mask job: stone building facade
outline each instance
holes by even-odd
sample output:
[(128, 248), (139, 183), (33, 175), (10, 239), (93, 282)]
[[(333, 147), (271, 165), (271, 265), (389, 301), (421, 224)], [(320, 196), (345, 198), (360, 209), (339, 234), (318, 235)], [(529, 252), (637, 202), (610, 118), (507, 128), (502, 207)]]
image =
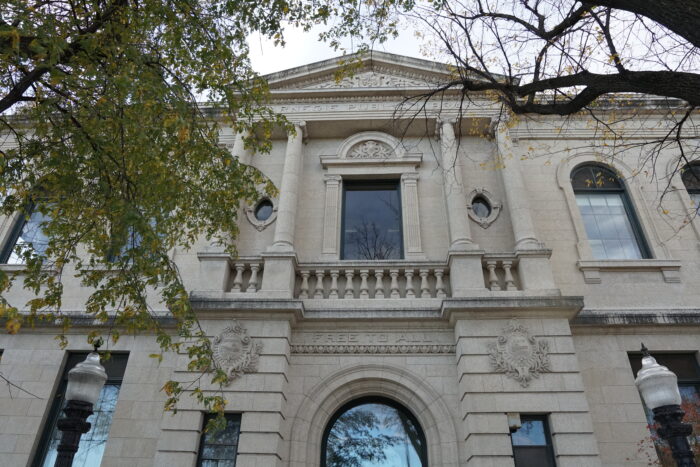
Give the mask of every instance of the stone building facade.
[[(225, 390), (228, 411), (239, 415), (236, 467), (332, 465), (326, 455), (330, 426), (354, 400), (389, 405), (403, 411), (420, 430), (421, 463), (432, 466), (513, 466), (518, 449), (511, 431), (532, 418), (545, 429), (546, 454), (560, 467), (646, 465), (654, 450), (641, 443), (650, 434), (631, 366), (642, 342), (658, 354), (685, 361), (692, 374), (700, 345), (700, 221), (692, 217), (681, 230), (657, 208), (660, 184), (636, 171), (640, 155), (628, 150), (608, 164), (594, 148), (595, 131), (586, 119), (527, 119), (496, 125), (501, 110), (485, 97), (461, 104), (459, 96), (445, 95), (413, 113), (404, 97), (427, 90), (447, 76), (448, 68), (435, 63), (376, 52), (355, 75), (336, 81), (337, 62), (330, 60), (270, 75), (274, 108), (295, 124), (295, 133), (277, 135), (270, 154), (253, 155), (244, 148), (241, 137), (225, 131), (220, 139), (236, 156), (262, 170), (280, 189), (279, 197), (241, 208), (237, 259), (202, 241), (196, 250), (174, 252), (203, 326), (216, 342), (217, 359), (237, 377)], [(101, 466), (195, 466), (202, 451), (204, 412), (187, 396), (176, 414), (163, 413), (162, 384), (169, 379), (188, 381), (187, 355), (166, 355), (161, 363), (148, 356), (159, 349), (151, 337), (123, 337), (111, 350), (127, 353), (101, 458)], [(2, 375), (38, 398), (8, 386), (0, 385), (0, 464), (10, 466), (32, 465), (45, 447), (52, 403), (71, 353), (86, 351), (85, 326), (73, 328), (66, 351), (59, 349), (48, 327), (0, 337)], [(677, 212), (692, 213), (694, 194), (678, 173), (668, 180), (671, 188), (665, 203)], [(630, 124), (629, 141), (640, 141), (663, 133), (647, 119)], [(88, 291), (66, 286), (65, 309), (80, 310)], [(0, 239), (9, 243), (17, 219), (0, 219)], [(656, 170), (672, 169), (674, 153), (661, 153)], [(354, 226), (353, 209), (371, 220)], [(20, 303), (28, 292), (16, 289), (12, 298)], [(699, 387), (690, 374), (687, 388)]]

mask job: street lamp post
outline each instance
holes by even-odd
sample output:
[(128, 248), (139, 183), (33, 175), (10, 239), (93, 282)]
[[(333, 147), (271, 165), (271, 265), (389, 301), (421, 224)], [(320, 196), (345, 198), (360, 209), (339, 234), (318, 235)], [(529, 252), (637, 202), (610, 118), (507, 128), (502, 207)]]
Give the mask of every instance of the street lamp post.
[(84, 361), (76, 365), (68, 374), (68, 381), (66, 389), (66, 406), (64, 410), (66, 417), (58, 420), (57, 427), (62, 433), (61, 441), (57, 449), (57, 456), (54, 467), (71, 467), (75, 454), (78, 450), (81, 436), (90, 430), (91, 424), (85, 420), (93, 413), (93, 407), (98, 400), (102, 389), (107, 379), (107, 375), (104, 368), (100, 363), (100, 357), (97, 351), (101, 342), (95, 344), (95, 350), (88, 355)]
[(687, 438), (692, 432), (692, 426), (681, 422), (685, 414), (680, 406), (681, 398), (677, 383), (677, 376), (666, 367), (658, 364), (654, 358), (650, 355), (647, 348), (642, 344), (642, 367), (637, 374), (635, 384), (640, 392), (646, 406), (653, 411), (655, 421), (659, 424), (658, 434), (669, 443), (674, 458), (678, 467), (696, 467), (694, 456)]

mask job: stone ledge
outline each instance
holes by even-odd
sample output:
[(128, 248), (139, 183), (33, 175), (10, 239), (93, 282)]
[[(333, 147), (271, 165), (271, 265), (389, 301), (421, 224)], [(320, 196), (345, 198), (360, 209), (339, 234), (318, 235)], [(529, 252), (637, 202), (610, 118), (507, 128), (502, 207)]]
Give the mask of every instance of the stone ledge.
[(506, 297), (501, 296), (497, 297), (455, 298), (444, 299), (441, 314), (452, 323), (457, 319), (489, 319), (528, 318), (574, 319), (583, 307), (583, 297), (577, 296), (534, 296)]
[(621, 272), (660, 271), (665, 282), (670, 283), (681, 283), (680, 275), (681, 261), (675, 260), (641, 259), (639, 260), (581, 260), (577, 262), (577, 266), (583, 273), (585, 282), (591, 284), (598, 284), (602, 283), (601, 272)]

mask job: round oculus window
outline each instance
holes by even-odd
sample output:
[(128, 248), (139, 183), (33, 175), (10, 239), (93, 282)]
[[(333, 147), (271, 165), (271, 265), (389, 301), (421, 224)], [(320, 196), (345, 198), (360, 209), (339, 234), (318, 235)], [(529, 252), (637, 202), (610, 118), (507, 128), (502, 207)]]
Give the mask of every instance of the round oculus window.
[(255, 209), (254, 213), (255, 217), (258, 221), (263, 222), (269, 219), (272, 214), (273, 210), (273, 203), (269, 200), (263, 200), (258, 203)]
[(474, 214), (478, 217), (483, 218), (487, 218), (491, 215), (492, 209), (490, 203), (484, 198), (480, 196), (476, 196), (473, 200), (471, 204), (472, 210)]

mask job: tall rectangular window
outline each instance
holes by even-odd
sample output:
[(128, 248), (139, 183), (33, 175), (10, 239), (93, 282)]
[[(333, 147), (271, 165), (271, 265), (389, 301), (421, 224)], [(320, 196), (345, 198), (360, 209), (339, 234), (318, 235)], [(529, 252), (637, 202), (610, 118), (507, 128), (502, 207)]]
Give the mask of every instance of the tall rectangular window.
[(581, 214), (591, 249), (594, 258), (616, 260), (649, 258), (650, 254), (623, 181), (610, 169), (597, 165), (583, 164), (572, 171), (571, 179), (577, 204)]
[(4, 245), (0, 254), (0, 263), (5, 264), (21, 264), (24, 262), (21, 254), (18, 254), (18, 248), (23, 252), (31, 247), (38, 254), (43, 254), (48, 246), (48, 238), (41, 228), (41, 224), (50, 220), (48, 215), (45, 215), (38, 211), (31, 209), (27, 218), (23, 212), (13, 226), (8, 239)]
[(344, 196), (343, 205), (341, 259), (350, 260), (386, 260), (403, 259), (401, 202), (398, 179), (390, 181), (350, 181), (344, 182)]
[(547, 419), (545, 415), (520, 415), (521, 427), (511, 434), (511, 438), (514, 458), (515, 467), (555, 467), (554, 457), (551, 439)]
[[(110, 358), (102, 362), (108, 376), (106, 383), (102, 390), (98, 401), (93, 409), (94, 413), (87, 420), (91, 425), (90, 431), (82, 435), (79, 446), (73, 462), (73, 467), (86, 467), (99, 466), (101, 462), (108, 436), (119, 392), (127, 362), (128, 354), (122, 353), (112, 353)], [(63, 410), (66, 402), (64, 397), (66, 388), (68, 371), (77, 364), (85, 360), (86, 352), (79, 352), (69, 354), (60, 383), (54, 397), (38, 450), (32, 465), (36, 467), (53, 467), (57, 454), (57, 448), (60, 442), (61, 434), (56, 425), (59, 418), (64, 418)]]
[[(241, 420), (241, 414), (225, 414), (226, 424), (224, 429), (215, 433), (203, 432), (200, 443), (198, 463), (197, 467), (235, 467), (239, 440)], [(210, 419), (216, 415), (208, 414), (204, 418), (204, 427), (206, 427)]]
[[(700, 366), (695, 353), (659, 353), (653, 352), (652, 355), (660, 365), (665, 366), (678, 376), (678, 386), (682, 401), (681, 406), (686, 414), (685, 422), (693, 425), (694, 436), (688, 437), (693, 447), (700, 445), (700, 399)], [(663, 465), (674, 465), (670, 449), (667, 443), (656, 434), (653, 412), (649, 408), (644, 407), (647, 420), (659, 459)], [(630, 353), (629, 358), (632, 370), (635, 377), (641, 368), (642, 355), (638, 353)]]

